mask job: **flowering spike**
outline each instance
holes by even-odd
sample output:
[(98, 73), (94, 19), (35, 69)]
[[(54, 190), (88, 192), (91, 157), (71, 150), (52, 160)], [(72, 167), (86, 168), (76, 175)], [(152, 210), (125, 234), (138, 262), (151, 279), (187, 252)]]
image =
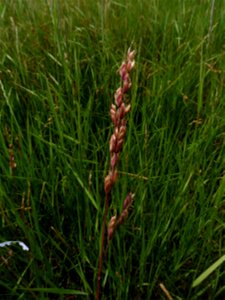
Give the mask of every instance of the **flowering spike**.
[[(112, 188), (116, 181), (118, 177), (118, 173), (116, 169), (119, 159), (119, 155), (122, 149), (125, 137), (126, 131), (126, 126), (127, 122), (125, 117), (131, 108), (130, 104), (125, 105), (124, 101), (125, 95), (131, 87), (131, 83), (130, 72), (135, 64), (134, 58), (135, 56), (135, 51), (133, 51), (129, 48), (127, 53), (127, 57), (125, 61), (123, 61), (119, 69), (119, 73), (121, 78), (122, 85), (115, 91), (114, 98), (115, 104), (112, 104), (110, 108), (110, 116), (113, 123), (114, 127), (113, 133), (110, 139), (109, 145), (110, 155), (110, 166), (109, 171), (104, 181), (104, 188), (106, 196), (105, 207), (102, 225), (101, 245), (100, 248), (99, 261), (97, 281), (96, 300), (99, 300), (100, 298), (101, 276), (103, 263), (103, 255), (104, 249), (106, 245), (104, 240), (107, 216), (111, 201), (111, 192)], [(128, 210), (133, 200), (133, 196), (130, 192), (124, 201), (123, 205), (123, 209), (119, 217), (114, 216), (111, 218), (107, 228), (108, 241), (108, 245), (117, 227), (124, 222), (128, 215)]]

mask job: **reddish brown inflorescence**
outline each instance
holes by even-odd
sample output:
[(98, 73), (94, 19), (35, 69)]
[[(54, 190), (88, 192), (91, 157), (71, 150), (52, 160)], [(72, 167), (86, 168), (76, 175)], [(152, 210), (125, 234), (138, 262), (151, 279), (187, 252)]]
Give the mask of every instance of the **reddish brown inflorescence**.
[[(115, 103), (111, 105), (110, 112), (111, 119), (114, 125), (114, 130), (109, 142), (110, 158), (110, 169), (107, 176), (105, 178), (105, 192), (109, 194), (113, 186), (117, 179), (118, 175), (116, 168), (119, 159), (119, 155), (122, 149), (125, 138), (126, 132), (126, 126), (127, 122), (126, 120), (126, 116), (129, 112), (131, 108), (131, 105), (125, 103), (125, 94), (127, 93), (131, 86), (130, 72), (135, 64), (134, 57), (136, 52), (129, 49), (127, 55), (127, 59), (122, 63), (120, 67), (119, 72), (121, 79), (122, 84), (116, 91), (114, 97)], [(129, 193), (124, 201), (123, 209), (121, 213), (118, 217), (113, 216), (109, 222), (108, 227), (108, 242), (110, 241), (117, 226), (123, 223), (128, 214), (128, 210), (133, 200), (134, 194)]]
[(125, 137), (126, 133), (126, 124), (127, 122), (125, 118), (131, 108), (131, 105), (124, 102), (125, 94), (127, 93), (131, 86), (130, 72), (135, 64), (134, 57), (136, 52), (129, 49), (127, 55), (127, 59), (122, 64), (119, 69), (119, 73), (121, 77), (122, 84), (116, 91), (114, 96), (115, 104), (111, 104), (110, 113), (111, 119), (114, 125), (114, 130), (109, 142), (110, 158), (110, 169), (108, 174), (105, 179), (105, 185), (104, 183), (105, 192), (108, 193), (110, 192), (118, 176), (117, 173), (116, 168), (119, 158), (119, 153), (121, 152)]
[(125, 103), (125, 96), (131, 86), (130, 72), (135, 64), (134, 55), (135, 57), (135, 51), (131, 51), (129, 48), (127, 55), (126, 61), (122, 63), (119, 69), (119, 73), (121, 77), (121, 85), (116, 91), (114, 97), (115, 103), (112, 104), (110, 110), (110, 114), (114, 127), (113, 133), (111, 137), (109, 142), (110, 160), (110, 165), (108, 173), (105, 178), (104, 183), (104, 189), (106, 198), (105, 203), (105, 208), (103, 216), (99, 260), (97, 280), (96, 300), (100, 300), (101, 280), (101, 276), (103, 264), (103, 252), (107, 252), (107, 249), (114, 233), (117, 227), (122, 224), (128, 215), (128, 211), (133, 201), (134, 194), (128, 193), (124, 201), (122, 211), (119, 216), (113, 216), (110, 220), (108, 225), (107, 236), (108, 243), (106, 248), (105, 241), (105, 233), (108, 211), (110, 205), (111, 199), (111, 191), (118, 177), (118, 173), (116, 168), (119, 160), (119, 156), (122, 149), (125, 138), (127, 126), (126, 116), (129, 112), (131, 108), (131, 105)]

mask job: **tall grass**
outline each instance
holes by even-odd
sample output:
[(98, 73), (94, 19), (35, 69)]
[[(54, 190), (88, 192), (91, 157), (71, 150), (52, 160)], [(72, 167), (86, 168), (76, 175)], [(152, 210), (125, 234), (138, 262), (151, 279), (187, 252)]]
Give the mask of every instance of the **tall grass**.
[[(1, 0), (0, 5), (0, 183), (0, 242), (19, 239), (29, 246), (30, 252), (23, 252), (19, 246), (0, 248), (0, 291), (2, 299), (91, 299), (95, 295), (98, 258), (100, 229), (103, 211), (104, 191), (103, 180), (106, 175), (108, 163), (108, 141), (111, 134), (111, 126), (108, 113), (115, 89), (118, 85), (117, 69), (131, 42), (137, 50), (136, 67), (132, 80), (132, 109), (129, 119), (125, 148), (120, 161), (120, 185), (115, 187), (112, 214), (120, 211), (129, 186), (136, 195), (129, 218), (115, 235), (108, 254), (108, 262), (103, 275), (103, 299), (165, 299), (165, 294), (158, 284), (163, 283), (173, 299), (221, 299), (225, 297), (223, 267), (218, 268), (196, 287), (192, 287), (193, 281), (224, 254), (224, 196), (225, 188), (224, 165), (224, 143), (225, 121), (224, 76), (225, 62), (224, 57), (225, 5), (223, 1), (215, 1), (212, 14), (212, 1), (166, 1), (162, 0), (124, 1), (57, 1)], [(10, 168), (10, 157), (12, 149), (17, 168)]]

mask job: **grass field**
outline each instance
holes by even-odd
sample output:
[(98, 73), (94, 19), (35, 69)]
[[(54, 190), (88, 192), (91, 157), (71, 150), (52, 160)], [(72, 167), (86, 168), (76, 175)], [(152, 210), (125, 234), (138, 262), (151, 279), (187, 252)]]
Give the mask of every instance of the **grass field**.
[[(104, 262), (102, 278), (102, 299), (171, 299), (178, 300), (225, 299), (225, 274), (223, 260), (206, 278), (193, 285), (198, 276), (225, 254), (225, 39), (225, 2), (209, 0), (117, 0), (67, 0), (0, 0), (0, 225), (0, 242), (15, 240), (23, 241), (31, 250), (25, 252), (18, 246), (0, 248), (0, 299), (95, 299), (101, 227), (104, 204), (104, 180), (109, 164), (109, 141), (112, 131), (109, 109), (120, 80), (117, 71), (130, 46), (136, 50), (136, 64), (132, 76), (132, 87), (129, 94), (132, 106), (128, 119), (128, 131), (119, 166), (120, 176), (114, 190), (109, 217), (121, 210), (123, 200), (129, 190), (136, 195), (127, 220), (115, 233), (108, 252), (108, 261)], [(171, 296), (167, 295), (160, 284), (165, 286)]]

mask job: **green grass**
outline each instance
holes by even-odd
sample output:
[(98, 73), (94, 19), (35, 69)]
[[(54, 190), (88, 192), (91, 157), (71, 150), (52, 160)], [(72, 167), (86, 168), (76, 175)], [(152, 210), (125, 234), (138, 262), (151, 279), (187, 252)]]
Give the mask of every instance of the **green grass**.
[[(224, 267), (214, 263), (224, 255), (225, 213), (225, 103), (224, 80), (225, 61), (224, 57), (225, 5), (223, 1), (215, 1), (212, 30), (209, 40), (211, 1), (177, 0), (98, 1), (2, 0), (0, 4), (0, 233), (0, 242), (11, 240), (21, 240), (29, 246), (30, 252), (23, 252), (19, 246), (0, 248), (0, 287), (2, 299), (91, 299), (95, 296), (101, 225), (104, 202), (104, 177), (107, 171), (109, 159), (108, 143), (112, 128), (109, 112), (114, 93), (120, 82), (117, 71), (130, 44), (137, 51), (136, 66), (132, 76), (131, 104), (133, 109), (129, 115), (127, 136), (120, 162), (120, 177), (114, 191), (111, 215), (120, 209), (124, 198), (128, 191), (135, 193), (135, 200), (128, 219), (116, 232), (109, 250), (108, 261), (103, 270), (103, 299), (167, 299), (158, 284), (163, 283), (174, 299), (225, 299), (224, 282)], [(12, 143), (17, 169), (9, 169), (9, 147)], [(210, 271), (197, 278), (212, 265)]]

